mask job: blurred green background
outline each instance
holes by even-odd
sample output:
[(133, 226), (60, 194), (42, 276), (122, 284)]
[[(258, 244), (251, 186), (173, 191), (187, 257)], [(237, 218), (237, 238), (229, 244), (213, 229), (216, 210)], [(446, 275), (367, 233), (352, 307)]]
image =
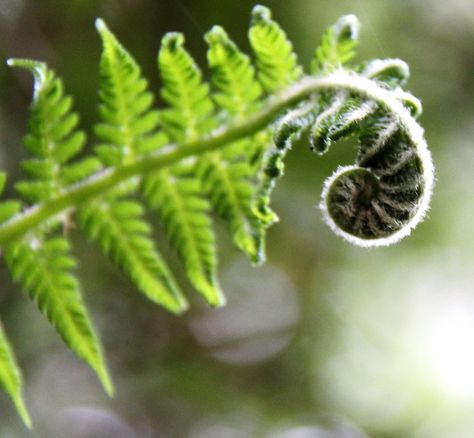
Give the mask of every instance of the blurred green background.
[[(194, 309), (179, 319), (148, 303), (110, 263), (78, 233), (73, 233), (85, 298), (101, 335), (117, 390), (115, 398), (107, 399), (91, 371), (68, 351), (31, 302), (12, 283), (3, 264), (0, 268), (0, 314), (24, 372), (26, 399), (36, 427), (32, 433), (23, 428), (6, 395), (0, 392), (0, 437), (82, 438), (165, 437), (220, 438), (270, 437), (275, 438), (469, 438), (474, 436), (474, 275), (474, 3), (470, 0), (277, 0), (265, 2), (288, 33), (303, 64), (307, 65), (324, 29), (344, 13), (355, 13), (362, 23), (359, 59), (399, 57), (410, 63), (412, 75), (408, 88), (424, 102), (424, 113), (421, 118), (436, 166), (436, 187), (429, 216), (412, 235), (394, 247), (368, 250), (354, 248), (330, 233), (316, 207), (323, 181), (339, 165), (353, 162), (356, 150), (341, 144), (322, 159), (311, 154), (303, 140), (289, 155), (286, 174), (276, 190), (273, 204), (282, 221), (269, 230), (268, 263), (256, 270), (232, 247), (221, 223), (216, 221), (220, 247), (221, 282), (228, 297), (228, 307), (210, 311), (188, 287)], [(214, 24), (222, 24), (241, 47), (248, 52), (247, 31), (252, 1), (206, 0), (0, 0), (0, 167), (11, 175), (10, 183), (21, 176), (18, 164), (24, 154), (21, 148), (31, 93), (31, 79), (27, 73), (9, 70), (3, 62), (8, 56), (37, 58), (48, 62), (62, 77), (82, 116), (82, 126), (88, 130), (96, 119), (99, 43), (93, 20), (100, 15), (140, 63), (155, 93), (160, 86), (154, 62), (161, 37), (167, 31), (184, 31), (189, 49), (203, 67), (206, 47), (201, 37)], [(166, 254), (170, 252), (164, 239), (157, 235)]]

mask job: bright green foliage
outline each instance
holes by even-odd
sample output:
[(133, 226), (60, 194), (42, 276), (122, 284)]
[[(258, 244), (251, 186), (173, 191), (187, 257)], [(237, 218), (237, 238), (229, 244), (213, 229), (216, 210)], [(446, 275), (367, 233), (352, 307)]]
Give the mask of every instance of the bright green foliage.
[(291, 42), (287, 38), (285, 33), (277, 23), (271, 19), (271, 11), (267, 8), (258, 4), (252, 11), (252, 21), (249, 33), (249, 38), (251, 45), (256, 57), (256, 62), (258, 73), (258, 78), (266, 92), (273, 92), (286, 86), (292, 83), (300, 77), (302, 73), (302, 69), (297, 63), (297, 57), (293, 52), (293, 48)]
[(153, 301), (163, 306), (174, 313), (180, 313), (187, 308), (187, 304), (165, 263), (157, 252), (151, 236), (150, 226), (146, 223), (143, 217), (143, 208), (139, 202), (122, 197), (117, 199), (98, 200), (81, 209), (78, 216), (78, 220), (90, 238), (97, 241), (104, 252), (129, 276), (133, 283)]
[(310, 69), (312, 74), (326, 74), (337, 69), (352, 59), (355, 54), (354, 50), (358, 42), (359, 24), (357, 18), (353, 15), (347, 15), (340, 18), (335, 25), (329, 27), (322, 37), (321, 42), (316, 50)]
[(179, 33), (168, 33), (163, 37), (158, 56), (158, 65), (163, 83), (161, 94), (164, 101), (169, 104), (169, 108), (162, 110), (160, 116), (164, 130), (172, 141), (178, 142), (194, 140), (204, 133), (208, 133), (215, 125), (215, 121), (211, 116), (213, 105), (209, 95), (209, 86), (202, 81), (202, 75), (196, 63), (184, 47), (184, 36)]
[[(263, 258), (263, 233), (259, 221), (251, 207), (252, 201), (256, 195), (253, 182), (255, 161), (259, 162), (266, 144), (266, 135), (245, 139), (220, 151), (216, 151), (202, 161), (200, 173), (204, 188), (209, 195), (213, 206), (220, 216), (229, 221), (233, 238), (237, 246), (247, 254), (253, 262), (261, 262)], [(224, 29), (215, 25), (206, 36), (209, 47), (207, 57), (212, 73), (213, 83), (217, 91), (213, 95), (216, 105), (223, 110), (222, 118), (226, 121), (234, 119), (241, 119), (258, 109), (259, 99), (262, 94), (261, 85), (255, 80), (255, 71), (247, 55), (243, 54), (229, 38)]]
[[(260, 82), (265, 91), (270, 93), (280, 90), (300, 78), (303, 72), (302, 67), (298, 65), (298, 61), (291, 42), (287, 39), (286, 34), (276, 22), (272, 20), (270, 10), (264, 6), (258, 5), (253, 8), (251, 26), (249, 32), (249, 41), (256, 57), (257, 75)], [(266, 228), (278, 221), (278, 217), (269, 206), (271, 194), (275, 185), (275, 179), (284, 174), (284, 158), (287, 150), (279, 149), (269, 154), (264, 160), (259, 179), (259, 185), (253, 206), (253, 210), (260, 222), (260, 234), (264, 235)]]
[[(136, 156), (158, 148), (166, 142), (166, 136), (157, 130), (158, 124), (158, 111), (150, 109), (153, 101), (151, 94), (147, 89), (147, 82), (141, 75), (139, 66), (108, 29), (101, 19), (95, 23), (103, 41), (103, 50), (100, 66), (100, 97), (99, 114), (102, 121), (94, 127), (96, 134), (103, 143), (97, 147), (96, 151), (104, 163), (110, 165), (124, 164), (133, 160)], [(186, 309), (187, 305), (172, 275), (159, 253), (151, 236), (151, 228), (144, 218), (144, 207), (136, 200), (131, 199), (130, 195), (136, 191), (137, 183), (131, 182), (123, 186), (120, 191), (115, 191), (80, 209), (78, 217), (79, 222), (91, 239), (98, 241), (100, 247), (130, 278), (145, 295), (153, 301), (162, 305), (172, 312), (180, 313)]]
[(217, 90), (213, 95), (216, 104), (226, 112), (227, 118), (234, 117), (243, 118), (258, 109), (262, 92), (261, 86), (255, 79), (255, 70), (250, 61), (249, 56), (241, 52), (222, 27), (215, 26), (206, 34), (205, 38), (209, 46), (207, 56), (208, 62), (212, 72), (213, 83)]
[[(85, 136), (77, 127), (79, 118), (72, 110), (72, 99), (64, 94), (62, 82), (44, 63), (28, 60), (9, 60), (9, 64), (28, 68), (34, 75), (34, 92), (25, 144), (29, 157), (21, 164), (28, 178), (15, 185), (21, 199), (0, 201), (0, 246), (14, 278), (38, 305), (72, 350), (95, 370), (108, 394), (112, 391), (101, 348), (83, 303), (66, 232), (61, 237), (59, 231), (75, 221), (146, 297), (175, 313), (182, 313), (188, 306), (171, 272), (155, 245), (140, 193), (152, 209), (157, 211), (171, 245), (175, 248), (189, 280), (211, 306), (221, 306), (225, 301), (217, 279), (217, 254), (211, 208), (228, 223), (235, 244), (256, 263), (264, 260), (265, 230), (279, 219), (270, 207), (270, 197), (277, 180), (284, 173), (284, 159), (293, 142), (307, 130), (313, 150), (323, 154), (331, 144), (352, 134), (359, 138), (359, 150), (355, 165), (341, 167), (325, 182), (321, 209), (330, 227), (346, 239), (360, 246), (383, 246), (405, 237), (422, 218), (430, 200), (434, 169), (421, 129), (414, 118), (422, 112), (418, 99), (402, 89), (410, 73), (406, 64), (397, 59), (375, 60), (350, 68), (347, 63), (353, 56), (359, 27), (355, 16), (344, 16), (324, 34), (306, 78), (283, 30), (272, 20), (269, 8), (257, 5), (253, 10), (249, 38), (256, 62), (240, 51), (222, 28), (215, 26), (206, 36), (212, 87), (203, 81), (203, 74), (184, 46), (184, 36), (175, 32), (165, 35), (157, 58), (163, 86), (160, 92), (166, 107), (157, 110), (139, 66), (100, 19), (95, 22), (103, 44), (100, 66), (99, 121), (95, 126), (95, 152), (78, 161), (77, 155), (84, 152)], [(21, 397), (21, 378), (11, 350), (0, 325), (0, 385), (8, 392), (27, 426), (30, 421)], [(5, 186), (6, 175), (0, 171), (0, 194)]]
[(79, 287), (72, 271), (76, 264), (70, 253), (70, 249), (67, 240), (61, 237), (54, 237), (47, 240), (29, 237), (15, 243), (7, 247), (5, 258), (15, 280), (20, 282), (23, 288), (37, 304), (39, 308), (56, 328), (68, 346), (73, 350), (94, 369), (102, 383), (104, 388), (109, 394), (113, 394), (113, 387), (107, 372), (101, 349), (80, 294)]
[(23, 400), (22, 393), (22, 378), (12, 350), (4, 332), (2, 324), (0, 322), (0, 387), (4, 389), (10, 396), (20, 416), (27, 427), (31, 429), (31, 420), (28, 412)]
[[(152, 175), (144, 180), (144, 193), (150, 205), (158, 211), (172, 245), (174, 246), (190, 280), (196, 289), (214, 306), (223, 305), (224, 299), (216, 278), (217, 260), (214, 234), (210, 217), (210, 203), (203, 195), (201, 181), (194, 176), (196, 162), (188, 165), (179, 165)], [(211, 116), (213, 105), (209, 95), (209, 86), (202, 81), (202, 75), (193, 59), (183, 47), (184, 37), (177, 33), (170, 33), (164, 36), (158, 57), (158, 66), (163, 82), (162, 97), (170, 106), (160, 112), (163, 128), (173, 142), (194, 141), (198, 136), (208, 132), (213, 126), (214, 120)]]
[(144, 193), (149, 201), (151, 207), (159, 209), (161, 219), (165, 226), (167, 234), (183, 263), (190, 281), (212, 306), (220, 306), (225, 303), (225, 299), (221, 291), (216, 278), (216, 261), (214, 237), (209, 212), (209, 203), (201, 196), (201, 185), (199, 180), (189, 177), (177, 177), (167, 172), (160, 172), (145, 180), (144, 187)]
[(166, 137), (161, 133), (157, 131), (158, 121), (158, 111), (150, 109), (153, 102), (153, 97), (147, 89), (148, 85), (146, 79), (142, 78), (139, 66), (108, 29), (103, 20), (98, 19), (95, 24), (102, 39), (103, 49), (100, 65), (100, 97), (99, 114), (102, 122), (95, 126), (95, 133), (102, 143), (96, 147), (96, 151), (106, 166), (133, 161), (135, 156), (148, 152), (161, 146), (166, 143)]
[(72, 101), (71, 97), (64, 95), (62, 82), (44, 63), (27, 60), (12, 60), (11, 64), (29, 69), (35, 77), (34, 97), (30, 110), (28, 133), (24, 140), (25, 147), (32, 157), (21, 164), (30, 180), (17, 183), (15, 187), (24, 199), (32, 203), (48, 199), (61, 191), (65, 186), (84, 178), (98, 169), (99, 165), (98, 161), (92, 157), (78, 162), (71, 166), (66, 164), (82, 150), (85, 142), (85, 134), (81, 131), (75, 130), (79, 119), (76, 113), (71, 111)]
[[(17, 240), (5, 248), (6, 260), (15, 280), (19, 282), (55, 327), (68, 346), (94, 369), (107, 392), (112, 394), (113, 388), (105, 366), (98, 340), (81, 298), (78, 282), (72, 271), (76, 263), (69, 253), (69, 244), (65, 238), (48, 236), (50, 232), (55, 232), (59, 224), (65, 223), (68, 219), (66, 215), (44, 224), (42, 230)], [(69, 184), (85, 178), (100, 167), (100, 162), (92, 156), (69, 165), (69, 161), (79, 153), (84, 145), (85, 134), (75, 129), (78, 122), (78, 116), (71, 111), (72, 98), (64, 95), (62, 83), (43, 63), (26, 60), (11, 60), (10, 64), (27, 68), (34, 74), (34, 93), (25, 145), (32, 158), (22, 162), (29, 179), (16, 185), (17, 190), (27, 202), (36, 202), (45, 201), (62, 193)], [(9, 213), (18, 209), (19, 205), (10, 200)], [(4, 203), (3, 210), (7, 210)]]

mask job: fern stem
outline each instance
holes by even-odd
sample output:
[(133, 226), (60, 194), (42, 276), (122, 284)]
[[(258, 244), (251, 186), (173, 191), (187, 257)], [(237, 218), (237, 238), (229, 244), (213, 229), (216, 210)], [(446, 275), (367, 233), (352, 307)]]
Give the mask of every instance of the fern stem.
[[(316, 93), (334, 89), (344, 89), (375, 101), (399, 119), (400, 125), (414, 140), (423, 162), (426, 188), (419, 210), (421, 216), (426, 212), (433, 184), (433, 168), (429, 152), (423, 136), (423, 131), (399, 100), (394, 97), (389, 91), (382, 88), (373, 81), (355, 74), (346, 73), (341, 70), (326, 76), (304, 77), (291, 86), (272, 97), (263, 105), (261, 110), (236, 123), (217, 129), (208, 136), (181, 144), (170, 144), (151, 154), (139, 157), (131, 163), (104, 170), (95, 174), (83, 182), (72, 186), (67, 190), (42, 203), (32, 206), (0, 226), (0, 243), (1, 247), (37, 228), (40, 224), (59, 214), (75, 208), (82, 203), (107, 191), (123, 181), (153, 172), (176, 163), (186, 158), (200, 155), (219, 148), (255, 133), (267, 127), (286, 109)], [(421, 217), (412, 222), (418, 222)]]

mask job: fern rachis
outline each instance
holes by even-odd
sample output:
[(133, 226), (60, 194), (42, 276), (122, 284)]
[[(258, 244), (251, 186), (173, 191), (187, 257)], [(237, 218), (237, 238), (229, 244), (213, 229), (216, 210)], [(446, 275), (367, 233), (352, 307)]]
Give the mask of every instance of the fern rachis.
[[(254, 7), (249, 37), (255, 58), (255, 67), (218, 25), (206, 35), (212, 82), (207, 85), (198, 67), (184, 47), (184, 36), (173, 32), (164, 36), (157, 63), (163, 80), (161, 95), (167, 106), (157, 111), (153, 106), (153, 97), (137, 63), (100, 19), (96, 24), (103, 43), (100, 71), (99, 122), (94, 129), (98, 142), (93, 154), (79, 160), (75, 158), (85, 143), (85, 134), (76, 129), (78, 117), (72, 110), (72, 99), (65, 94), (62, 83), (45, 64), (28, 60), (9, 60), (9, 64), (28, 68), (34, 73), (35, 87), (25, 147), (32, 157), (22, 164), (28, 179), (15, 185), (20, 198), (0, 202), (0, 245), (13, 276), (42, 309), (68, 345), (95, 370), (108, 392), (113, 392), (99, 343), (83, 303), (67, 237), (60, 234), (68, 220), (76, 220), (91, 240), (97, 241), (99, 247), (148, 298), (177, 314), (188, 308), (184, 295), (151, 236), (151, 226), (145, 218), (146, 205), (157, 213), (192, 285), (213, 306), (225, 304), (217, 277), (216, 245), (212, 225), (211, 209), (227, 221), (235, 244), (255, 263), (263, 261), (265, 230), (278, 218), (269, 206), (272, 189), (284, 170), (284, 159), (294, 140), (307, 131), (312, 148), (321, 155), (335, 142), (353, 134), (360, 141), (356, 165), (339, 168), (325, 183), (320, 206), (326, 221), (335, 232), (355, 244), (368, 247), (388, 245), (409, 234), (427, 211), (433, 184), (433, 167), (422, 129), (415, 119), (422, 112), (420, 102), (402, 88), (408, 78), (408, 67), (401, 60), (374, 60), (360, 66), (349, 66), (357, 42), (358, 23), (354, 15), (343, 17), (325, 33), (312, 61), (309, 75), (304, 75), (286, 35), (263, 5)], [(0, 384), (10, 395), (27, 425), (30, 420), (21, 398), (21, 378), (11, 349), (0, 325)], [(0, 190), (5, 186), (5, 175), (0, 172)], [(41, 263), (34, 263), (37, 252), (41, 252)]]

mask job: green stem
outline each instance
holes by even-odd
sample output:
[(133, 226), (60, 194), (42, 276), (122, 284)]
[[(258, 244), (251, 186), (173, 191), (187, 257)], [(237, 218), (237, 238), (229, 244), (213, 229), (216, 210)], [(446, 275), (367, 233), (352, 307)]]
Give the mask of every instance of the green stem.
[[(424, 164), (428, 174), (432, 165), (423, 136), (423, 131), (399, 101), (387, 90), (382, 89), (373, 81), (354, 74), (349, 74), (341, 71), (324, 77), (305, 77), (273, 97), (269, 98), (260, 111), (237, 123), (218, 129), (203, 138), (177, 145), (167, 145), (154, 153), (137, 158), (134, 162), (101, 171), (82, 182), (72, 186), (66, 191), (42, 203), (32, 206), (0, 226), (0, 248), (27, 233), (54, 216), (76, 207), (82, 203), (104, 193), (118, 184), (134, 177), (138, 177), (174, 164), (186, 158), (200, 155), (220, 148), (242, 138), (249, 136), (265, 128), (275, 120), (284, 109), (291, 107), (315, 93), (332, 89), (345, 89), (373, 100), (399, 118), (400, 125), (409, 132), (412, 137), (416, 138), (422, 156), (428, 154), (428, 158)], [(431, 181), (427, 181), (427, 192), (431, 192)]]

